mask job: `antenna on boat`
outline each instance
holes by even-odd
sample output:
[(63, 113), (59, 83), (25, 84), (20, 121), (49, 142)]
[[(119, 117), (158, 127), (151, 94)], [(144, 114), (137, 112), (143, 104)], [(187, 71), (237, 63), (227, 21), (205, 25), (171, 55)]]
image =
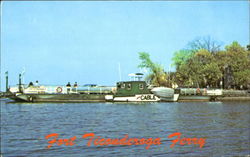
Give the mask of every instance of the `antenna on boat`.
[(5, 72), (6, 78), (6, 92), (8, 92), (8, 71)]
[(119, 78), (121, 82), (121, 73), (120, 62), (118, 62), (119, 77)]
[(25, 68), (26, 67), (23, 67), (23, 71), (21, 72), (22, 80), (23, 85), (25, 81), (24, 80)]
[(19, 92), (22, 93), (22, 86), (21, 88), (22, 84), (22, 80), (21, 79), (22, 75), (20, 73), (19, 76), (19, 82), (18, 86), (19, 88)]

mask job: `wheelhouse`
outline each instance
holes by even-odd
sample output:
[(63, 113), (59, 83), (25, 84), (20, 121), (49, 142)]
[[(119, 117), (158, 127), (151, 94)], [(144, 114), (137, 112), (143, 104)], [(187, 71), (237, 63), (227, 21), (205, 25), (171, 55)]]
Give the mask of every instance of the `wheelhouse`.
[(131, 81), (125, 81), (117, 82), (116, 86), (117, 88), (116, 96), (133, 96), (137, 94), (152, 94), (148, 88), (148, 87), (145, 81), (141, 81), (142, 75), (144, 75), (140, 73), (137, 73), (133, 74), (129, 74), (130, 77), (131, 75)]

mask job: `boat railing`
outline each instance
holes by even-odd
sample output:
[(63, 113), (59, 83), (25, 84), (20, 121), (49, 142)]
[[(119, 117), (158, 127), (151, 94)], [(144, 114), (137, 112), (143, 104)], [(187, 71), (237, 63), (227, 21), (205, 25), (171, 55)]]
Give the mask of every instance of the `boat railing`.
[[(31, 85), (33, 86), (26, 85), (22, 85), (22, 92), (25, 94), (109, 94), (113, 92), (114, 92), (116, 87), (110, 86), (71, 86), (71, 87), (60, 85)], [(20, 92), (18, 86), (14, 86), (16, 87), (11, 87), (11, 91), (14, 93)]]
[(218, 96), (223, 94), (222, 91), (222, 89), (215, 89), (199, 88), (179, 88), (180, 90), (180, 94), (183, 95), (195, 95), (210, 96)]

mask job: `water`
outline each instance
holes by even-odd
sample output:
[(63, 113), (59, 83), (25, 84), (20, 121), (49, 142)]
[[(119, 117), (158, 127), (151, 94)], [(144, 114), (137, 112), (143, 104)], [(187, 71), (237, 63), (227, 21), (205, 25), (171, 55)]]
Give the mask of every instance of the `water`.
[[(10, 156), (243, 156), (250, 155), (250, 102), (194, 102), (172, 103), (79, 103), (7, 103), (6, 100), (1, 100), (1, 153), (3, 157)], [(161, 145), (151, 145), (149, 149), (145, 149), (146, 145), (116, 146), (87, 146), (88, 139), (81, 139), (82, 135), (88, 133), (93, 133), (104, 138), (123, 138), (126, 133), (131, 138), (161, 138)], [(168, 138), (168, 135), (176, 132), (181, 132), (183, 137), (198, 138), (206, 138), (206, 144), (201, 148), (197, 145), (186, 145), (182, 146), (177, 144), (172, 148), (170, 148), (173, 138)], [(52, 133), (56, 133), (60, 134), (60, 138), (68, 138), (76, 136), (75, 145), (71, 146), (60, 145), (62, 146), (53, 145), (50, 149), (47, 149), (48, 141), (45, 136)]]

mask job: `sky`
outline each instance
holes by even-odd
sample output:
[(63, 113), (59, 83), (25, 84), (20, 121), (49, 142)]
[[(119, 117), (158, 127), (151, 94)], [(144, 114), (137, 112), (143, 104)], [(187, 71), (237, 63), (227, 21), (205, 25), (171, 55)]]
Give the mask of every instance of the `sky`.
[[(38, 79), (40, 84), (53, 85), (64, 85), (68, 82), (74, 83), (76, 80), (79, 85), (87, 84), (113, 85), (120, 80), (119, 69), (120, 64), (121, 79), (125, 81), (129, 80), (128, 73), (140, 72), (138, 66), (140, 62), (138, 52), (148, 52), (153, 61), (161, 64), (167, 71), (172, 63), (171, 59), (175, 51), (185, 48), (189, 42), (198, 37), (208, 36), (222, 43), (223, 47), (237, 40), (242, 46), (246, 46), (249, 42), (249, 1), (131, 1), (55, 1), (51, 2), (47, 1), (5, 1), (1, 7), (1, 90), (5, 90), (5, 72), (9, 71), (9, 81), (10, 85), (16, 85), (18, 82), (18, 74), (25, 69), (24, 78), (24, 83), (34, 82)], [(174, 67), (171, 67), (171, 71), (174, 71)]]

